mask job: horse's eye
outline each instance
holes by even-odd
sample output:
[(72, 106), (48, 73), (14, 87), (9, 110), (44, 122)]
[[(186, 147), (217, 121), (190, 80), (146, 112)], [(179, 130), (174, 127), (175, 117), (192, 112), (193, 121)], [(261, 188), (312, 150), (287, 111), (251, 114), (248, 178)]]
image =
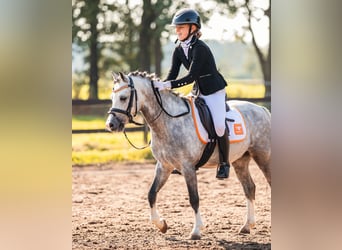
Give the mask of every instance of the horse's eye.
[(125, 96), (120, 96), (120, 101), (126, 101), (127, 97)]

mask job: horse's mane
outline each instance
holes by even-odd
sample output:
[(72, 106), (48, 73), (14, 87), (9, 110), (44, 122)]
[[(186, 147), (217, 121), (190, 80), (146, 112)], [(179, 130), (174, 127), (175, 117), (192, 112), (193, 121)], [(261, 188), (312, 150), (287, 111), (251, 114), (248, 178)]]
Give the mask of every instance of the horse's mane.
[(150, 80), (160, 81), (160, 79), (155, 73), (151, 73), (151, 74), (145, 71), (146, 72), (137, 71), (133, 71), (135, 72), (131, 72), (127, 75), (132, 76), (138, 76), (144, 78), (146, 78)]
[[(136, 76), (147, 79), (151, 81), (160, 81), (161, 79), (154, 73), (149, 73), (145, 71), (144, 72), (138, 71), (133, 71), (135, 72), (131, 72), (127, 75), (130, 76)], [(180, 96), (180, 93), (176, 92), (172, 91), (174, 90), (169, 90), (169, 92), (177, 96)]]

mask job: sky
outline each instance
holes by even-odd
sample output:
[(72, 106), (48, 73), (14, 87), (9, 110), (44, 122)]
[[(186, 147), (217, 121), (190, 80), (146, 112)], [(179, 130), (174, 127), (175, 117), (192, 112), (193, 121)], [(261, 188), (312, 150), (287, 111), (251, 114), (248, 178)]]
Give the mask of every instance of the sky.
[[(210, 20), (209, 20), (207, 24), (203, 24), (203, 28), (201, 30), (203, 34), (201, 38), (204, 39), (223, 40), (234, 41), (235, 37), (235, 31), (241, 33), (242, 31), (240, 27), (241, 23), (245, 23), (244, 18), (240, 15), (233, 19), (229, 19), (218, 14), (214, 13)], [(268, 29), (267, 23), (263, 23), (259, 24), (255, 24), (253, 27), (255, 31), (255, 37), (259, 46), (264, 47), (268, 45), (269, 41)], [(246, 38), (247, 42), (251, 42), (251, 36)]]
[[(218, 12), (214, 12), (207, 24), (203, 24), (202, 31), (202, 39), (227, 40), (234, 41), (235, 37), (235, 32), (241, 33), (242, 31), (241, 26), (248, 23), (241, 12), (237, 13), (236, 17), (232, 18), (229, 18), (225, 16), (221, 16)], [(252, 25), (258, 45), (262, 47), (267, 46), (269, 42), (268, 27), (268, 22), (267, 18), (263, 18), (258, 22), (253, 22)], [(195, 0), (191, 0), (189, 6), (194, 7), (196, 3), (200, 5), (203, 9), (214, 9), (217, 4), (211, 1)], [(256, 6), (266, 8), (269, 6), (270, 0), (255, 0), (251, 2), (253, 2)], [(262, 17), (262, 12), (256, 12), (257, 17)], [(251, 37), (247, 37), (247, 42), (251, 42)]]

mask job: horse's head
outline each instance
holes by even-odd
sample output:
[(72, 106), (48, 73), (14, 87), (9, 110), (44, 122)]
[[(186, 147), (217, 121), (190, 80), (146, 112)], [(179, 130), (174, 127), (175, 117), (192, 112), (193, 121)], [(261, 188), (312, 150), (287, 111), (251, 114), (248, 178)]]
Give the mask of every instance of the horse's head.
[[(189, 112), (189, 110), (182, 112), (183, 103), (184, 100), (170, 90), (165, 90), (160, 93), (155, 87), (154, 89), (153, 81), (161, 81), (153, 74), (147, 74), (147, 72), (137, 72), (132, 72), (127, 75), (120, 72), (117, 74), (113, 73), (114, 85), (111, 97), (112, 101), (112, 106), (108, 113), (109, 113), (106, 123), (106, 129), (111, 132), (114, 131), (123, 131), (125, 123), (133, 123), (137, 125), (142, 125), (144, 124), (137, 123), (134, 118), (140, 110), (147, 122), (154, 122), (164, 111), (168, 116), (174, 117), (174, 116), (169, 114), (166, 110), (178, 109), (175, 113), (183, 113), (175, 116), (178, 117)], [(166, 100), (163, 105), (162, 99)], [(180, 107), (178, 102), (182, 103)]]
[(112, 74), (114, 82), (113, 92), (111, 96), (112, 102), (112, 106), (108, 113), (109, 113), (106, 123), (106, 129), (109, 131), (121, 131), (124, 129), (124, 125), (129, 122), (137, 123), (132, 118), (137, 114), (138, 110), (137, 95), (132, 78), (123, 74), (123, 73), (119, 72), (119, 74), (114, 73)]

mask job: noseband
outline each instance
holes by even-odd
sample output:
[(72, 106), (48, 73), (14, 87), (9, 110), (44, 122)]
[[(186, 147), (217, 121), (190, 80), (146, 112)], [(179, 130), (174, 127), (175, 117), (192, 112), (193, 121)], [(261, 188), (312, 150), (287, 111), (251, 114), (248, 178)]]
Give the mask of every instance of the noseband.
[[(134, 121), (133, 119), (137, 114), (137, 95), (135, 87), (134, 89), (134, 84), (132, 78), (129, 76), (128, 75), (129, 81), (129, 82), (127, 86), (124, 86), (116, 90), (113, 90), (113, 92), (117, 92), (125, 88), (129, 87), (130, 89), (130, 96), (127, 108), (128, 109), (124, 110), (116, 108), (112, 108), (106, 113), (116, 116), (115, 112), (116, 113), (120, 113), (126, 115), (128, 118), (130, 123), (134, 123), (134, 124), (143, 126), (144, 124)], [(133, 116), (131, 113), (134, 98), (135, 100), (135, 113)]]

